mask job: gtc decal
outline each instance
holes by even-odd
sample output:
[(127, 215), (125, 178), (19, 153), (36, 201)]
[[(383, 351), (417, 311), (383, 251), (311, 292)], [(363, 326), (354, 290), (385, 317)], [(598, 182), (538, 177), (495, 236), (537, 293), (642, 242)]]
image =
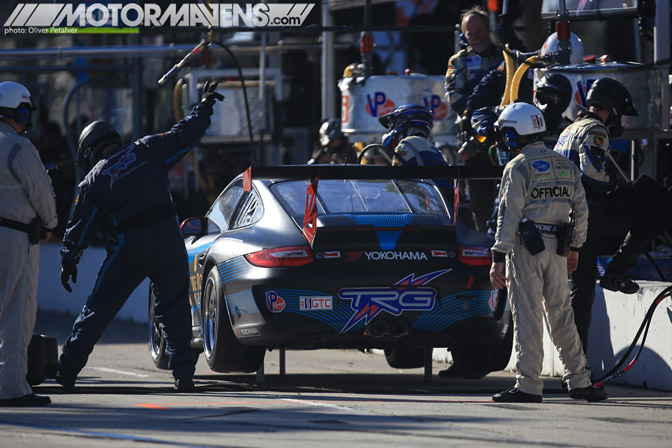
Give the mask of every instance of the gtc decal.
[(333, 301), (331, 296), (315, 297), (309, 297), (301, 296), (299, 303), (301, 312), (302, 311), (333, 310)]
[(398, 317), (403, 311), (423, 311), (430, 310), (435, 306), (436, 290), (430, 287), (418, 287), (426, 284), (441, 275), (451, 271), (451, 269), (447, 269), (430, 273), (415, 279), (414, 272), (390, 287), (344, 288), (339, 291), (339, 298), (351, 301), (351, 308), (356, 312), (339, 333), (345, 333), (364, 318), (366, 325), (383, 310)]
[(285, 308), (285, 300), (281, 297), (274, 291), (266, 291), (265, 293), (266, 301), (266, 305), (269, 310), (274, 313), (278, 313), (282, 312)]

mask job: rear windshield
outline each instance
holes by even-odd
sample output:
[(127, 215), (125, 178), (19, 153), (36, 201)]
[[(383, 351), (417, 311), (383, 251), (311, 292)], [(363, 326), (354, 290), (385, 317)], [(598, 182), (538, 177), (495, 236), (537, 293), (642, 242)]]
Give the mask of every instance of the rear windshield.
[[(318, 214), (361, 213), (413, 213), (448, 216), (448, 212), (438, 192), (433, 185), (413, 180), (320, 180), (317, 191), (318, 205)], [(305, 212), (307, 181), (288, 181), (274, 184), (271, 189), (280, 200), (293, 217), (302, 217)]]

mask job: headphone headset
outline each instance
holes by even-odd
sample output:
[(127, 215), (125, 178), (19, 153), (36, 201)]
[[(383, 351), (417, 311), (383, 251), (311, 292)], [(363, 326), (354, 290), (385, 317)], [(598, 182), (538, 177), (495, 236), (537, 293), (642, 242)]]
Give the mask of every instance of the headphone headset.
[(30, 124), (32, 112), (30, 106), (25, 103), (21, 103), (16, 109), (2, 108), (3, 110), (0, 111), (0, 118), (9, 118), (14, 119), (17, 123), (22, 124)]
[(518, 135), (516, 131), (512, 129), (506, 129), (503, 137), (504, 141), (508, 148), (517, 148), (519, 144), (519, 140)]

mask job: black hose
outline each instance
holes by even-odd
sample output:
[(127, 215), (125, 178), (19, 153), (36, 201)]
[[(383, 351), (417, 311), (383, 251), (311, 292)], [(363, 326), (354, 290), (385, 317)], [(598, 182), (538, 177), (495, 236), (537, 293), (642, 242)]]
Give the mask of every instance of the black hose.
[(229, 55), (237, 69), (240, 80), (244, 98), (250, 143), (250, 153), (251, 165), (257, 165), (257, 160), (255, 148), (249, 103), (243, 75), (239, 62), (228, 46), (218, 41), (211, 41), (208, 43), (216, 45), (224, 49)]
[[(662, 291), (654, 300), (646, 314), (644, 319), (633, 341), (628, 349), (625, 353), (612, 369), (593, 383), (594, 386), (599, 387), (605, 382), (610, 380), (624, 373), (634, 365), (642, 351), (651, 322), (654, 311), (658, 305), (672, 290), (672, 286), (669, 286)], [(644, 332), (643, 338), (638, 351), (636, 355), (624, 369), (620, 370), (620, 368), (633, 350), (642, 332)]]
[(667, 280), (664, 274), (658, 265), (648, 252), (645, 252), (644, 255), (649, 261), (652, 265), (658, 274), (662, 282), (667, 282)]

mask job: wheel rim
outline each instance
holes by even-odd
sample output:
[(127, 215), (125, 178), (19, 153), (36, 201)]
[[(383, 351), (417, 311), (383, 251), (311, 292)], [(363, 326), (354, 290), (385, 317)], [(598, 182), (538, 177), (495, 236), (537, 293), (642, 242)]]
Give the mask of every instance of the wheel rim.
[(150, 312), (151, 329), (150, 330), (150, 340), (152, 356), (156, 359), (161, 355), (161, 346), (162, 332), (159, 324), (155, 317), (154, 308), (155, 303), (152, 295), (152, 304)]
[(215, 342), (217, 331), (217, 316), (216, 297), (214, 297), (214, 292), (215, 290), (212, 279), (208, 279), (206, 283), (205, 293), (203, 323), (204, 351), (207, 358), (211, 358), (214, 350)]

